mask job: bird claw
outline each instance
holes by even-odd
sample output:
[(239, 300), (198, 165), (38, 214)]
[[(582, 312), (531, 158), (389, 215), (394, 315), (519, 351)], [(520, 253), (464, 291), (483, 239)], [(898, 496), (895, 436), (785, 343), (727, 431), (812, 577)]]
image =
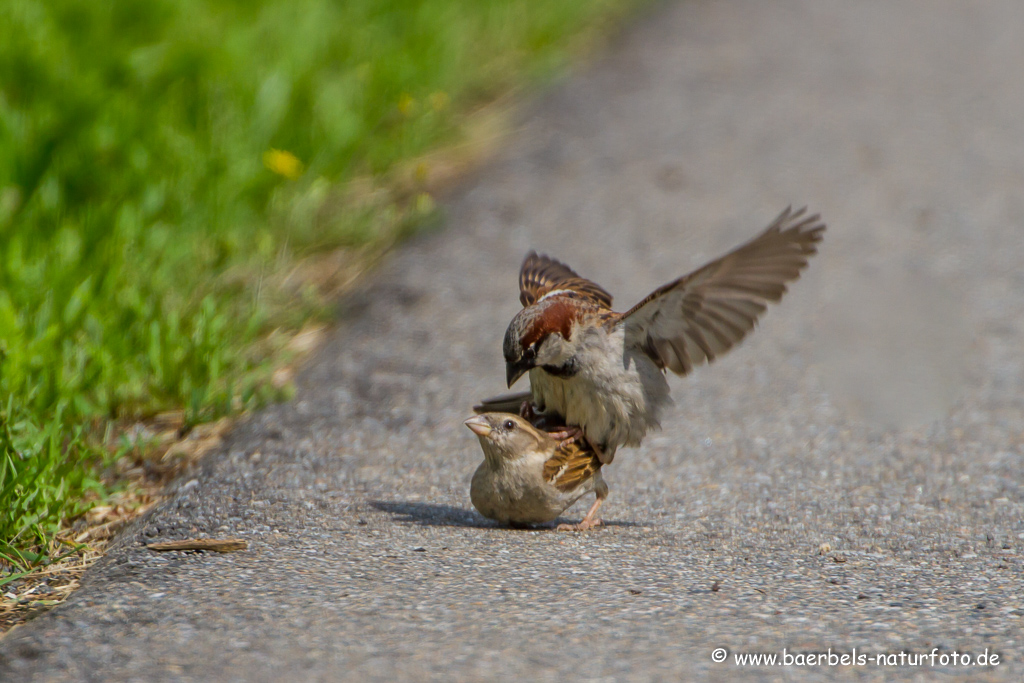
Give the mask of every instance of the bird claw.
[(519, 413), (522, 418), (533, 424), (537, 417), (537, 414), (531, 401), (527, 400), (524, 400), (520, 407)]
[(563, 429), (555, 431), (548, 432), (551, 437), (559, 441), (559, 447), (563, 448), (574, 443), (582, 441), (594, 452), (603, 463), (607, 462), (604, 452), (601, 448), (586, 436), (581, 428), (573, 426), (568, 426)]
[(562, 524), (557, 526), (555, 530), (564, 531), (587, 531), (596, 527), (603, 525), (602, 519), (596, 518), (596, 513), (602, 504), (604, 499), (603, 497), (598, 497), (594, 502), (581, 522), (573, 525), (569, 524)]
[(566, 427), (548, 432), (552, 438), (559, 441), (559, 447), (569, 445), (583, 437), (583, 430), (575, 426), (564, 426)]
[(585, 519), (576, 524), (559, 524), (556, 528), (557, 531), (568, 531), (581, 532), (590, 530), (603, 525), (603, 521), (600, 519), (589, 520)]

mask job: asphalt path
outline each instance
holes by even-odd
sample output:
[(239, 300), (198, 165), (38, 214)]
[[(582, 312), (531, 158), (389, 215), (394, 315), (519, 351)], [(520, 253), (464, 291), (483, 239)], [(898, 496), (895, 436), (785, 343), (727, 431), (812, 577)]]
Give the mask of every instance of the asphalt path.
[[(941, 0), (693, 0), (657, 6), (624, 32), (595, 63), (530, 104), (502, 156), (445, 198), (446, 229), (406, 243), (341, 306), (342, 322), (300, 376), (297, 398), (242, 421), (223, 447), (179, 483), (168, 501), (129, 528), (66, 604), (17, 629), (0, 644), (0, 679), (24, 681), (441, 680), (833, 680), (1022, 680), (1024, 674), (1024, 136), (1024, 2)], [(501, 337), (517, 307), (516, 270), (529, 247), (554, 254), (615, 293), (620, 311), (656, 287), (756, 233), (788, 204), (811, 206), (830, 225), (820, 253), (780, 306), (771, 309), (752, 338), (713, 365), (672, 383), (676, 406), (640, 449), (623, 450), (605, 473), (612, 493), (602, 512), (608, 527), (586, 534), (501, 529), (476, 514), (468, 499), (469, 479), (482, 454), (463, 422), (474, 400), (504, 390)], [(199, 535), (245, 537), (251, 549), (231, 554), (152, 553), (142, 543)], [(845, 666), (741, 666), (736, 654), (829, 652), (871, 657)], [(998, 665), (963, 666), (962, 652), (973, 656), (998, 654)], [(878, 655), (938, 653), (918, 666)], [(582, 517), (582, 501), (565, 518)]]

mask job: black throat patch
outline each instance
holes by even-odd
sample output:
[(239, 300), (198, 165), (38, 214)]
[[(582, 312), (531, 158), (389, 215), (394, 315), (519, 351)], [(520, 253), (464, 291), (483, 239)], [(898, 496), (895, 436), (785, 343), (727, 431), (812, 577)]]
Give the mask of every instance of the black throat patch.
[(566, 362), (560, 365), (545, 365), (541, 366), (544, 371), (553, 376), (565, 379), (575, 376), (580, 371), (580, 366), (575, 357), (570, 357)]

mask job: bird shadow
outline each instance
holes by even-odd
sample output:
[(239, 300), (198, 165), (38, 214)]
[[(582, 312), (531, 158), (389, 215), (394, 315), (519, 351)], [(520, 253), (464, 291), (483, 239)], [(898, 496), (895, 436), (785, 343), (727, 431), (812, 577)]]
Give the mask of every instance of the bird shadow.
[[(424, 526), (458, 527), (486, 529), (509, 529), (529, 531), (551, 531), (556, 524), (570, 521), (560, 518), (547, 525), (509, 527), (487, 519), (470, 510), (449, 505), (406, 501), (390, 501), (375, 500), (369, 502), (373, 508), (391, 515), (399, 522)], [(630, 521), (610, 521), (605, 520), (603, 526), (630, 527), (641, 527), (641, 523)]]
[(373, 508), (392, 515), (396, 521), (424, 526), (443, 526), (477, 528), (498, 528), (498, 525), (469, 510), (449, 505), (406, 501), (388, 501), (374, 500), (369, 502)]

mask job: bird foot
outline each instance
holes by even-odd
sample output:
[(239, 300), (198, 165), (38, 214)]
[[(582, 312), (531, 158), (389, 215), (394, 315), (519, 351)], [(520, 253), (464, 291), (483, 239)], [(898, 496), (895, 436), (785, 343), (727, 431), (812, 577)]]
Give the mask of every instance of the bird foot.
[(563, 429), (548, 432), (551, 437), (560, 441), (559, 447), (564, 447), (583, 440), (585, 443), (603, 463), (607, 462), (603, 449), (602, 449), (590, 439), (585, 436), (582, 429), (574, 426), (572, 427), (567, 426)]
[(519, 413), (522, 418), (533, 424), (538, 415), (531, 401), (525, 399), (521, 404)]
[(574, 426), (564, 426), (548, 432), (553, 439), (560, 441), (560, 446), (568, 445), (582, 438), (584, 434), (581, 428)]
[(600, 519), (595, 519), (591, 520), (585, 519), (576, 524), (559, 524), (556, 528), (557, 531), (574, 531), (578, 532), (587, 531), (603, 525), (603, 521)]
[(560, 524), (555, 529), (559, 531), (586, 531), (604, 525), (601, 519), (596, 518), (596, 514), (603, 502), (604, 498), (599, 496), (594, 502), (582, 521), (577, 524)]

